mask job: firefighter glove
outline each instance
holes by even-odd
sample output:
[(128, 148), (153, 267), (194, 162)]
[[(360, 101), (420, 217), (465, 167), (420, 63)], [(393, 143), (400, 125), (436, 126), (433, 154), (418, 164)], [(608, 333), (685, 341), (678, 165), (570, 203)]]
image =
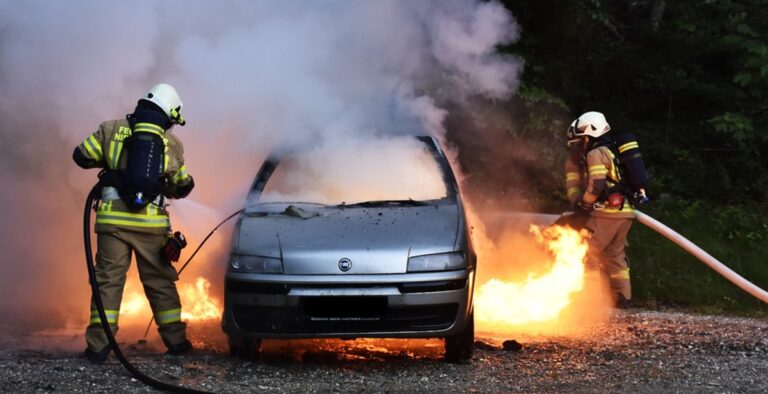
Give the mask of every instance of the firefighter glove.
[(587, 203), (580, 199), (577, 199), (579, 200), (575, 201), (572, 208), (575, 213), (589, 213), (593, 209), (592, 205)]
[(179, 260), (181, 251), (183, 248), (187, 246), (187, 242), (185, 238), (181, 232), (177, 231), (169, 238), (163, 250), (166, 258), (170, 262), (176, 262)]

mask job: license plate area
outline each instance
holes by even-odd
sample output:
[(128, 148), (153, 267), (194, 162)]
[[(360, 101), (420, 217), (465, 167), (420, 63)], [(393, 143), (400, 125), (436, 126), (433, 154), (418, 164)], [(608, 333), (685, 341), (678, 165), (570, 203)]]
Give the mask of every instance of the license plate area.
[(388, 305), (388, 300), (386, 296), (322, 296), (318, 297), (303, 297), (302, 301), (304, 313), (313, 321), (348, 321), (371, 320), (379, 320), (387, 313)]

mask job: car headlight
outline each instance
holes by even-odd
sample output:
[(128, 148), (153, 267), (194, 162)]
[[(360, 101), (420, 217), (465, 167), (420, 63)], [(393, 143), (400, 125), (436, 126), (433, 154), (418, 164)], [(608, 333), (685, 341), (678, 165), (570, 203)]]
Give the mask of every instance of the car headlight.
[(409, 258), (407, 268), (407, 272), (445, 271), (462, 269), (466, 268), (466, 265), (463, 253), (446, 253), (426, 255), (416, 256)]
[(281, 260), (277, 258), (273, 258), (249, 255), (244, 255), (232, 254), (230, 257), (229, 266), (232, 271), (254, 273), (283, 273), (283, 268)]

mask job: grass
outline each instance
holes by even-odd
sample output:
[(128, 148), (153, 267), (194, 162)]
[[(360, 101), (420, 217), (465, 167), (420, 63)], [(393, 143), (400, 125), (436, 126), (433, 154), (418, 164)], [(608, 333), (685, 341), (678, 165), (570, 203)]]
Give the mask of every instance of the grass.
[[(703, 312), (727, 312), (755, 316), (768, 316), (768, 306), (720, 276), (714, 271), (670, 241), (639, 223), (635, 223), (629, 237), (629, 253), (633, 290), (633, 299), (647, 306), (662, 305), (681, 306)], [(642, 209), (646, 213), (670, 227), (703, 249), (730, 268), (761, 288), (768, 289), (768, 222), (764, 206), (709, 206), (701, 202), (669, 201), (660, 200)]]

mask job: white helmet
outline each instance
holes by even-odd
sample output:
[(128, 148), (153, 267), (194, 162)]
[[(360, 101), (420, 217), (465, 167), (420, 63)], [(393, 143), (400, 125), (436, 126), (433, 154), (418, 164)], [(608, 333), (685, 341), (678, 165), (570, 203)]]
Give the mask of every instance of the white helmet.
[(602, 136), (610, 131), (610, 127), (604, 115), (599, 112), (591, 111), (583, 114), (573, 121), (567, 131), (567, 137), (569, 141), (580, 137), (589, 136), (595, 138)]
[(163, 110), (172, 122), (182, 125), (185, 125), (185, 121), (181, 115), (181, 111), (183, 104), (178, 95), (174, 87), (165, 83), (160, 83), (151, 88), (147, 94), (142, 99), (153, 103)]

